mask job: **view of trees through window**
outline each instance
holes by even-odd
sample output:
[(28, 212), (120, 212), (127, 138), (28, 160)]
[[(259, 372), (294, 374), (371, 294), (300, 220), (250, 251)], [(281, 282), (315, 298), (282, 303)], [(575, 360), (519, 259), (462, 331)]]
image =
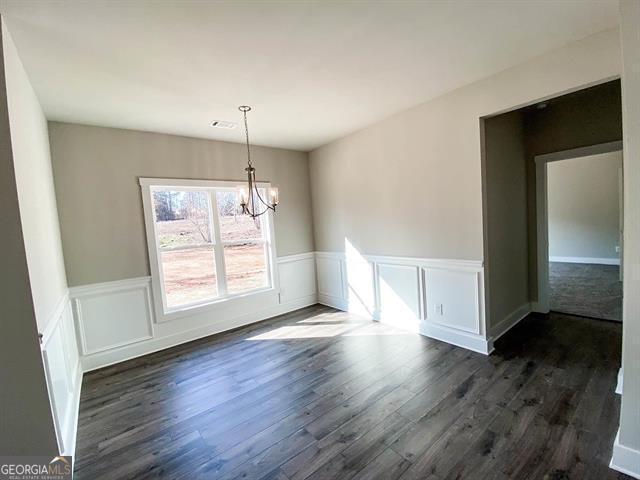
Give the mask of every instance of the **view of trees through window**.
[[(167, 308), (205, 301), (223, 295), (237, 294), (268, 286), (267, 265), (267, 251), (265, 245), (264, 230), (261, 218), (255, 219), (239, 213), (236, 192), (231, 190), (192, 190), (152, 189), (152, 196), (158, 252), (161, 265)], [(216, 208), (218, 231), (215, 231), (211, 208)]]

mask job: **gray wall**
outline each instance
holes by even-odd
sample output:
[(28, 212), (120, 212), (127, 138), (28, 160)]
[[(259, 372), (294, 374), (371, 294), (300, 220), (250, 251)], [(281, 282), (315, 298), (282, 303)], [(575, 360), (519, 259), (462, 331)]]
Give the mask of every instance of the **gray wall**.
[(640, 3), (636, 0), (621, 0), (621, 19), (623, 68), (624, 154), (624, 190), (625, 194), (624, 207), (625, 217), (623, 299), (623, 391), (621, 404), (620, 425), (618, 443), (636, 451), (631, 455), (623, 455), (633, 461), (627, 468), (636, 468), (634, 473), (638, 474), (638, 461), (637, 453), (640, 449), (640, 350), (640, 191), (638, 187), (640, 183)]
[(517, 111), (486, 119), (484, 125), (485, 152), (483, 158), (483, 167), (485, 195), (485, 254), (487, 274), (486, 294), (488, 310), (488, 325), (492, 327), (504, 320), (512, 313), (529, 302), (528, 271), (527, 212), (527, 196), (526, 159), (524, 141), (523, 114)]
[[(23, 105), (18, 98), (26, 93), (21, 88), (29, 85), (16, 85), (16, 80), (23, 78), (24, 72), (16, 54), (14, 47), (2, 20), (2, 46), (4, 62), (0, 71), (0, 224), (2, 228), (3, 251), (0, 257), (0, 303), (2, 307), (2, 334), (4, 339), (0, 354), (0, 452), (4, 455), (54, 455), (58, 453), (58, 449), (46, 385), (42, 360), (37, 333), (35, 302), (36, 294), (32, 292), (29, 276), (28, 256), (24, 245), (29, 243), (21, 221), (15, 163), (22, 160), (15, 157), (11, 147), (13, 139), (24, 141), (27, 137), (15, 134), (12, 130), (22, 127), (9, 121), (7, 100), (13, 107), (12, 114)], [(28, 118), (34, 111), (27, 107), (22, 118), (38, 123), (38, 117)], [(35, 133), (33, 140), (36, 144), (43, 139)], [(14, 145), (15, 152), (20, 151), (26, 145)]]
[(622, 152), (618, 151), (574, 159), (552, 162), (547, 165), (548, 198), (549, 257), (579, 257), (617, 259), (619, 255), (614, 248), (619, 245), (619, 172), (622, 167)]
[(535, 156), (575, 148), (622, 140), (622, 123), (620, 81), (616, 80), (551, 101), (547, 108), (540, 110), (533, 108), (525, 112), (525, 139), (527, 154), (528, 201), (529, 263), (529, 283), (531, 300), (537, 299), (537, 252)]
[[(162, 134), (52, 122), (48, 126), (68, 283), (73, 286), (149, 275), (149, 269), (139, 177), (232, 180), (245, 181), (246, 151), (244, 145)], [(251, 152), (259, 180), (270, 181), (280, 188), (280, 205), (275, 216), (276, 247), (279, 256), (314, 251), (310, 200), (308, 162), (306, 153), (255, 146)]]
[(620, 74), (618, 32), (608, 31), (585, 39), (405, 111), (315, 150), (310, 155), (316, 250), (344, 251), (347, 239), (364, 254), (480, 260), (484, 258), (483, 235), (480, 118), (593, 83)]

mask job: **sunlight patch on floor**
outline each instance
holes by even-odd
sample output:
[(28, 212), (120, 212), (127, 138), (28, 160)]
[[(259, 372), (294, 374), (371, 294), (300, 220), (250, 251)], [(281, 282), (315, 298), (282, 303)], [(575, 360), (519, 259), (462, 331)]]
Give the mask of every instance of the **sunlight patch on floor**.
[(300, 325), (306, 321), (302, 321), (294, 325), (290, 325), (279, 327), (264, 333), (249, 338), (246, 340), (281, 340), (294, 339), (317, 338), (340, 337), (375, 336), (412, 335), (412, 333), (372, 321), (358, 322), (351, 321), (340, 324), (312, 324)]

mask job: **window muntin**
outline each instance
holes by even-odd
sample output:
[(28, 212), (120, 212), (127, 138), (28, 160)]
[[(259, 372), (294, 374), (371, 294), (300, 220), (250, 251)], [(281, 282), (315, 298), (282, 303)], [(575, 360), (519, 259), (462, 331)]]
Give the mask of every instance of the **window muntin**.
[(162, 304), (165, 314), (239, 295), (271, 288), (271, 246), (269, 224), (267, 215), (255, 219), (237, 213), (237, 193), (233, 187), (206, 187), (150, 186), (150, 197), (153, 216), (154, 247), (157, 261)]

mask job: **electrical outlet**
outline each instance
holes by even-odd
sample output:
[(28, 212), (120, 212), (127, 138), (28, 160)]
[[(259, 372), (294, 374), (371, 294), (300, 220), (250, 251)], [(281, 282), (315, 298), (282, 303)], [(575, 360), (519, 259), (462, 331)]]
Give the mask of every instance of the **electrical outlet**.
[(435, 306), (435, 310), (437, 314), (442, 315), (443, 315), (443, 304), (436, 304)]
[(618, 245), (615, 246), (615, 251), (616, 253), (620, 253), (620, 246)]

